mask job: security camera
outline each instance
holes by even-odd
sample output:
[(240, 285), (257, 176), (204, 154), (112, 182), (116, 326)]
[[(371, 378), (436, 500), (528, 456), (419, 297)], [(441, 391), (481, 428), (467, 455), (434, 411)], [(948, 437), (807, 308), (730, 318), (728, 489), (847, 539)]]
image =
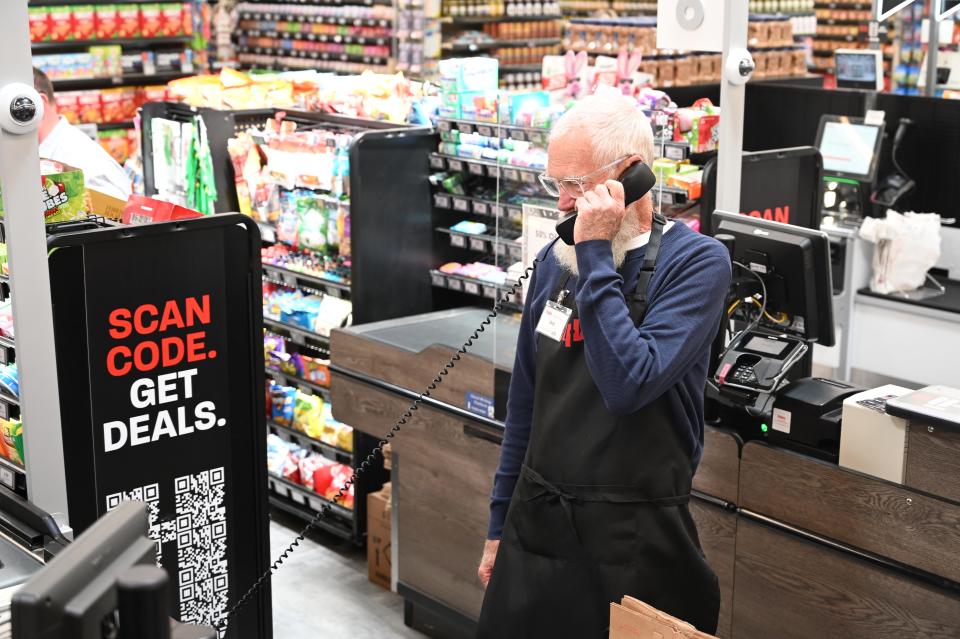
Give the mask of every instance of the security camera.
[(733, 49), (728, 54), (725, 61), (724, 73), (726, 80), (735, 85), (743, 85), (747, 83), (752, 76), (755, 69), (755, 63), (749, 51), (745, 49)]
[(39, 93), (30, 85), (15, 82), (4, 85), (0, 90), (0, 127), (5, 132), (13, 134), (26, 134), (35, 131), (43, 115), (43, 103)]

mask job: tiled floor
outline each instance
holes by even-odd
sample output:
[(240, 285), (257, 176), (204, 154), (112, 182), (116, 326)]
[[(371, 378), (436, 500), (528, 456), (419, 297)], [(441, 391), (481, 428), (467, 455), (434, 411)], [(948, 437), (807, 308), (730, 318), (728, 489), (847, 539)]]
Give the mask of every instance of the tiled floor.
[[(404, 626), (402, 598), (368, 581), (365, 553), (327, 533), (315, 533), (290, 555), (273, 578), (273, 623), (275, 639), (340, 639), (425, 639), (423, 635)], [(300, 520), (274, 512), (271, 523), (271, 553), (274, 558), (291, 542), (302, 527)]]

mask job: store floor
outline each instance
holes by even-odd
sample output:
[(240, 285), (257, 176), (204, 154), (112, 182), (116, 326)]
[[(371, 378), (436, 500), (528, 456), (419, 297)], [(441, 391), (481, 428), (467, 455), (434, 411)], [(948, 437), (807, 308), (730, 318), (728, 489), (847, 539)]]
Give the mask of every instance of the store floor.
[[(403, 625), (403, 600), (397, 595), (368, 581), (365, 553), (331, 535), (319, 532), (313, 534), (295, 550), (279, 569), (273, 579), (273, 623), (275, 639), (307, 639), (311, 637), (363, 639), (422, 639), (426, 636)], [(271, 557), (276, 558), (294, 538), (303, 525), (300, 520), (274, 511), (270, 525)]]

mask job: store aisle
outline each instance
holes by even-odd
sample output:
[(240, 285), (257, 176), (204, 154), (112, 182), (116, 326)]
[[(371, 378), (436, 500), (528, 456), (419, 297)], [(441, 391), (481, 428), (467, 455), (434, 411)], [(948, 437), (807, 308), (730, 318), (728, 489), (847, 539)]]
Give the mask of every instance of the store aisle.
[[(400, 597), (368, 581), (365, 555), (345, 542), (325, 533), (315, 533), (297, 549), (279, 570), (273, 580), (273, 614), (275, 639), (303, 639), (310, 637), (365, 639), (424, 639), (423, 635), (404, 626), (402, 619), (403, 602)], [(303, 527), (300, 520), (274, 512), (270, 526), (272, 559), (277, 557)]]

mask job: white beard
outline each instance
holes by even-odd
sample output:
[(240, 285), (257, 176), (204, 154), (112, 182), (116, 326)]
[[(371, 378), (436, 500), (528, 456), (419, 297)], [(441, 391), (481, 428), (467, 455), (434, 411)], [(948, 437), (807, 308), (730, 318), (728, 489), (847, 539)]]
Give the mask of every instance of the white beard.
[[(619, 270), (625, 259), (627, 251), (627, 244), (640, 234), (639, 226), (633, 216), (628, 214), (624, 219), (618, 232), (612, 241), (612, 254), (615, 268)], [(568, 245), (561, 240), (556, 243), (553, 248), (553, 253), (561, 265), (577, 278), (579, 274), (575, 246)]]

